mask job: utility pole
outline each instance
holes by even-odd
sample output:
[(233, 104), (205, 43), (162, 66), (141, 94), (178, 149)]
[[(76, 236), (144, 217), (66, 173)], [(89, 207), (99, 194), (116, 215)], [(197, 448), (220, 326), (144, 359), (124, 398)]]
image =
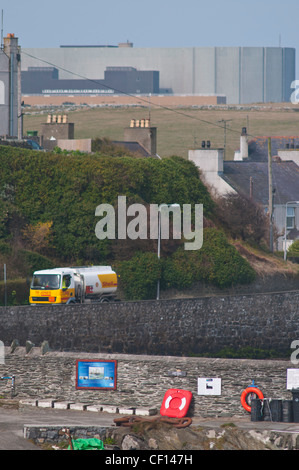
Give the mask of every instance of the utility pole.
[(226, 134), (227, 126), (227, 122), (232, 121), (231, 119), (226, 119), (228, 120), (223, 119), (219, 121), (217, 121), (224, 124), (223, 129), (224, 127), (224, 161), (226, 158)]
[(6, 308), (7, 305), (7, 277), (6, 264), (4, 264), (4, 304)]
[(269, 225), (270, 231), (269, 236), (270, 238), (269, 243), (270, 247), (270, 251), (273, 252), (273, 197), (272, 176), (272, 152), (271, 143), (271, 139), (269, 136), (268, 141), (268, 179), (269, 195), (268, 193), (269, 201), (269, 219), (270, 227)]

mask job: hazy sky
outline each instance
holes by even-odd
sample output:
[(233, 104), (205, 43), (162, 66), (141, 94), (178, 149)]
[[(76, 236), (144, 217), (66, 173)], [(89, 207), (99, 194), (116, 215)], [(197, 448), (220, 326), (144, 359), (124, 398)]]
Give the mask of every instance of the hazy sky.
[(116, 0), (112, 1), (94, 0), (52, 0), (48, 1), (36, 0), (0, 0), (0, 8), (4, 14), (3, 31), (5, 36), (9, 33), (14, 33), (19, 39), (19, 43), (23, 48), (40, 47), (58, 47), (63, 44), (116, 45), (120, 42), (130, 41), (137, 47), (249, 46), (270, 46), (297, 47), (298, 40), (298, 0), (147, 0)]

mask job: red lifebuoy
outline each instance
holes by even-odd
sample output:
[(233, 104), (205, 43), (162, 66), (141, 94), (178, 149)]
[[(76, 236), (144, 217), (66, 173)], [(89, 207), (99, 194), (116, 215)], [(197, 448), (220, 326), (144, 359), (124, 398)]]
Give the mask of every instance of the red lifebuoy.
[(177, 389), (169, 389), (165, 394), (161, 407), (160, 412), (161, 415), (164, 416), (176, 418), (180, 418), (185, 417), (189, 407), (192, 397), (192, 393), (189, 391)]
[(247, 400), (247, 396), (251, 393), (253, 393), (257, 395), (259, 399), (263, 400), (264, 398), (264, 396), (260, 389), (259, 389), (255, 387), (248, 387), (242, 392), (241, 397), (241, 403), (243, 407), (246, 411), (251, 412), (251, 407), (248, 403)]

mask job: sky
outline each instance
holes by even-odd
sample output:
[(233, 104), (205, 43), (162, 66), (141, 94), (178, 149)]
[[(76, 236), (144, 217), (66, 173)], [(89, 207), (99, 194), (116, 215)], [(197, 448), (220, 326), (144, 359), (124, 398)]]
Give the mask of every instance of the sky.
[(56, 48), (62, 45), (116, 45), (121, 42), (131, 41), (135, 47), (190, 47), (213, 46), (278, 46), (298, 48), (298, 0), (152, 0), (145, 2), (141, 0), (116, 0), (112, 1), (94, 0), (51, 0), (46, 2), (39, 0), (0, 0), (0, 9), (3, 13), (3, 34), (14, 33), (18, 38), (22, 48), (42, 47)]

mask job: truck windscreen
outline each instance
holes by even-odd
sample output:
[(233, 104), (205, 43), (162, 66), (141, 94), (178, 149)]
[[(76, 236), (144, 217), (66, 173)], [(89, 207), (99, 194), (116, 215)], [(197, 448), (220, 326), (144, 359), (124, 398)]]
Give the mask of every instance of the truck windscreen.
[(41, 274), (37, 275), (34, 275), (32, 281), (31, 285), (31, 289), (59, 289), (60, 285), (60, 280), (61, 276), (58, 274)]

